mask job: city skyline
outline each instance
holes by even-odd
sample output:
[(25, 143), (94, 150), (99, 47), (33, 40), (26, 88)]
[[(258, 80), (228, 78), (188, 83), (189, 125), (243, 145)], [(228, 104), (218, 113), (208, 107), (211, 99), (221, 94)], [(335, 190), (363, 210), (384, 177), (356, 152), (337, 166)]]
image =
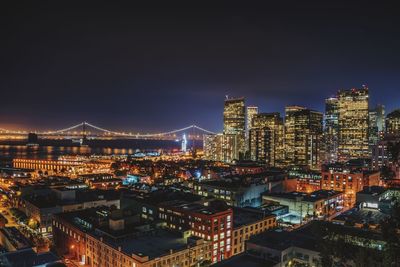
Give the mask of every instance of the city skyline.
[[(46, 128), (40, 127), (27, 127), (27, 125), (20, 125), (17, 128), (15, 124), (2, 124), (0, 121), (0, 130), (17, 131), (45, 132), (50, 131), (58, 131), (64, 129), (65, 126), (74, 128), (78, 125), (84, 123), (91, 125), (88, 121), (84, 121), (73, 125), (63, 125), (60, 129), (56, 128), (51, 128), (51, 126)], [(182, 131), (179, 129), (189, 128), (193, 126), (198, 127), (200, 126), (195, 123), (185, 125), (181, 125), (181, 127), (176, 128), (164, 129), (160, 129), (151, 131), (147, 131), (142, 129), (122, 128), (118, 129), (102, 128), (104, 126), (100, 126), (99, 130), (110, 131), (114, 131), (119, 133), (138, 134), (154, 134), (163, 133), (167, 131)], [(304, 105), (298, 104), (287, 105), (283, 107), (282, 106), (283, 110), (279, 109), (270, 111), (251, 104), (249, 105), (246, 97), (236, 97), (225, 95), (225, 98), (220, 100), (220, 106), (222, 106), (223, 100), (232, 99), (232, 100), (239, 99), (244, 99), (246, 108), (257, 108), (257, 111), (262, 114), (265, 113), (274, 113), (285, 114), (285, 108), (293, 106), (298, 106), (311, 109), (324, 114), (327, 114), (324, 106), (322, 109), (314, 109)], [(370, 106), (369, 104), (370, 111), (377, 107), (383, 106), (386, 110), (387, 114), (392, 112), (396, 112), (400, 108), (395, 108), (392, 110), (387, 110), (385, 105), (380, 103), (373, 106), (369, 100)], [(322, 100), (323, 105), (327, 104), (323, 101), (338, 97), (340, 91), (353, 90), (357, 89), (355, 87), (348, 89), (342, 89), (338, 90), (336, 94), (332, 94), (332, 95)], [(219, 129), (211, 129), (207, 127), (203, 128), (207, 131), (210, 131), (215, 133), (219, 132), (223, 132), (223, 118), (221, 116)], [(94, 128), (99, 127), (99, 126), (94, 125)], [(363, 85), (364, 88), (369, 88)], [(247, 110), (245, 113), (247, 117)], [(223, 113), (222, 109), (220, 113)], [(47, 122), (41, 122), (45, 124)], [(247, 121), (246, 126), (247, 128)]]
[(24, 6), (23, 12), (15, 12), (22, 8), (15, 3), (5, 9), (4, 26), (7, 40), (0, 45), (5, 54), (1, 64), (4, 77), (0, 83), (3, 99), (15, 101), (2, 101), (0, 108), (0, 127), (5, 128), (20, 128), (31, 129), (40, 124), (40, 129), (59, 128), (85, 120), (109, 128), (134, 131), (159, 131), (178, 128), (194, 123), (214, 131), (221, 131), (222, 118), (216, 115), (222, 112), (221, 102), (225, 95), (246, 97), (247, 104), (257, 106), (264, 112), (283, 112), (285, 106), (300, 105), (323, 111), (325, 98), (335, 94), (338, 89), (346, 89), (367, 84), (370, 89), (371, 105), (384, 104), (388, 113), (397, 108), (396, 99), (400, 98), (398, 74), (398, 17), (389, 5), (380, 6), (336, 3), (327, 6), (320, 4), (293, 5), (289, 8), (276, 4), (271, 6), (247, 8), (237, 6), (208, 8), (204, 7), (157, 8), (120, 6), (74, 8), (68, 5), (61, 8), (59, 3), (46, 4), (46, 9), (39, 3)]
[(121, 267), (235, 267), (252, 266), (275, 267), (358, 267), (400, 267), (400, 89), (400, 18), (396, 4), (359, 1), (298, 1), (246, 3), (233, 1), (193, 2), (116, 2), (32, 1), (25, 3), (10, 1), (0, 9), (1, 49), (0, 71), (0, 266)]

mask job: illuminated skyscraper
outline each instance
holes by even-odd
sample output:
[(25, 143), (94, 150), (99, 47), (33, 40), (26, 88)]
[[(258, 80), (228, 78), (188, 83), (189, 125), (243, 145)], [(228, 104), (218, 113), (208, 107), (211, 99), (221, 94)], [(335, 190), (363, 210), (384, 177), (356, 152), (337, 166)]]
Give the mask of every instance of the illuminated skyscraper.
[(369, 111), (369, 127), (368, 131), (369, 141), (369, 145), (372, 146), (378, 143), (379, 133), (377, 122), (377, 113), (375, 109)]
[(369, 113), (369, 142), (370, 146), (373, 146), (377, 144), (379, 140), (383, 133), (385, 119), (384, 116), (384, 106), (382, 105), (377, 105), (375, 108), (370, 110)]
[(269, 166), (273, 166), (274, 163), (272, 162), (273, 158), (272, 142), (271, 133), (272, 131), (268, 128), (254, 128), (250, 129), (249, 134), (249, 144), (250, 156), (251, 160), (256, 161), (260, 161), (265, 163)]
[(378, 131), (381, 135), (385, 130), (385, 106), (383, 105), (378, 104), (375, 109), (375, 110), (377, 114), (377, 123)]
[[(245, 102), (244, 98), (239, 98), (235, 99), (226, 99), (224, 105), (224, 119), (223, 117), (224, 125), (224, 132), (223, 130), (224, 135), (233, 135), (237, 137), (227, 137), (228, 140), (235, 139), (234, 146), (234, 148), (226, 147), (228, 151), (235, 149), (233, 154), (239, 159), (245, 152), (246, 147), (245, 144)], [(233, 142), (227, 142), (227, 146), (228, 145)]]
[(252, 127), (252, 120), (255, 115), (258, 114), (258, 107), (253, 106), (249, 106), (247, 107), (246, 122), (246, 126), (247, 134)]
[(400, 109), (397, 109), (388, 114), (386, 118), (386, 129), (385, 131), (386, 135), (393, 136), (400, 136)]
[(229, 134), (210, 134), (204, 136), (204, 153), (205, 159), (215, 161), (220, 161), (228, 163), (231, 163), (238, 159), (239, 155), (238, 156), (237, 141), (237, 135)]
[(252, 160), (260, 161), (264, 161), (270, 166), (278, 166), (282, 164), (284, 159), (284, 127), (283, 120), (279, 113), (261, 113), (254, 116), (252, 121), (252, 125), (250, 130), (249, 139), (250, 156)]
[(325, 100), (325, 113), (324, 120), (325, 118), (324, 131), (324, 161), (332, 163), (337, 161), (338, 155), (338, 127), (339, 129), (338, 120), (338, 98), (332, 97)]
[(222, 155), (223, 161), (227, 163), (231, 163), (240, 158), (240, 150), (238, 147), (239, 144), (242, 145), (242, 140), (239, 141), (239, 135), (235, 134), (223, 134), (222, 143)]
[(312, 169), (316, 169), (319, 168), (320, 162), (320, 150), (322, 135), (322, 121), (323, 117), (322, 113), (302, 107), (296, 106), (290, 106), (285, 108), (285, 148), (287, 165), (306, 166)]
[(246, 110), (246, 148), (247, 151), (246, 152), (250, 153), (249, 140), (249, 131), (251, 130), (252, 126), (252, 120), (255, 115), (258, 114), (258, 107), (254, 106), (248, 106)]
[(215, 161), (224, 161), (222, 145), (223, 145), (223, 134), (207, 134), (209, 135), (204, 135), (203, 143), (204, 153), (205, 159)]
[(339, 160), (344, 161), (357, 158), (365, 158), (369, 157), (369, 137), (368, 133), (369, 123), (368, 87), (363, 87), (362, 89), (342, 90), (338, 92), (339, 122), (339, 147), (338, 151), (339, 155)]

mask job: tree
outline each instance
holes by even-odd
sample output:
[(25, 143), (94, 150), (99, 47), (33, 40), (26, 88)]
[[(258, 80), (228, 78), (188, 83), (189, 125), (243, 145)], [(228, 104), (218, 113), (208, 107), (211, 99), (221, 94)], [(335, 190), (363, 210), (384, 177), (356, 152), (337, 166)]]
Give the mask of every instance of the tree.
[(315, 223), (316, 228), (314, 230), (315, 234), (318, 238), (317, 245), (320, 251), (320, 259), (319, 266), (322, 267), (345, 266), (370, 267), (383, 267), (382, 262), (382, 252), (369, 248), (368, 239), (364, 242), (363, 247), (353, 245), (346, 240), (345, 234), (343, 231), (343, 226), (336, 225), (327, 222)]
[(386, 243), (384, 250), (384, 257), (383, 262), (384, 266), (395, 267), (400, 266), (400, 236), (399, 232), (400, 224), (400, 206), (398, 201), (392, 206), (391, 216), (382, 221), (381, 224), (383, 238)]

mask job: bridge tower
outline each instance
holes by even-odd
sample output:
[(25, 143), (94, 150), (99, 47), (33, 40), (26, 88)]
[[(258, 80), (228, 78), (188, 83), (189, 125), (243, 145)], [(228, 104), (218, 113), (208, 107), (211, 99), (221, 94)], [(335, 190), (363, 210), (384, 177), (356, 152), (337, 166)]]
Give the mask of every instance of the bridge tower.
[(192, 138), (191, 142), (192, 140), (192, 147), (191, 149), (193, 158), (197, 157), (196, 156), (196, 152), (195, 141), (196, 141), (195, 136), (195, 125), (192, 125), (191, 130)]
[(82, 144), (86, 144), (87, 138), (86, 126), (86, 122), (83, 122), (82, 125)]

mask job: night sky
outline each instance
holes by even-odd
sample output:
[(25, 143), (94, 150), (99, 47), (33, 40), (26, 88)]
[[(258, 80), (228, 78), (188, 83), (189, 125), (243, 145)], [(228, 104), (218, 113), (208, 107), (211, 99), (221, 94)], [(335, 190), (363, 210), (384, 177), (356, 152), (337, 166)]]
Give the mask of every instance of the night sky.
[(172, 4), (161, 6), (154, 1), (149, 7), (117, 4), (102, 5), (96, 2), (31, 1), (20, 5), (1, 7), (0, 76), (0, 126), (9, 128), (54, 129), (66, 127), (85, 120), (102, 127), (117, 130), (148, 131), (169, 130), (195, 123), (207, 129), (218, 131), (222, 129), (222, 112), (225, 95), (246, 97), (247, 104), (259, 106), (261, 111), (283, 111), (285, 105), (294, 104), (303, 105), (323, 111), (324, 99), (336, 93), (337, 89), (359, 87), (364, 83), (370, 88), (371, 104), (384, 103), (389, 111), (400, 106), (400, 17), (395, 6), (373, 5), (352, 1), (352, 5), (335, 2), (330, 4), (305, 4), (301, 0), (296, 4), (253, 6), (234, 5), (229, 0), (225, 6), (207, 5)]

